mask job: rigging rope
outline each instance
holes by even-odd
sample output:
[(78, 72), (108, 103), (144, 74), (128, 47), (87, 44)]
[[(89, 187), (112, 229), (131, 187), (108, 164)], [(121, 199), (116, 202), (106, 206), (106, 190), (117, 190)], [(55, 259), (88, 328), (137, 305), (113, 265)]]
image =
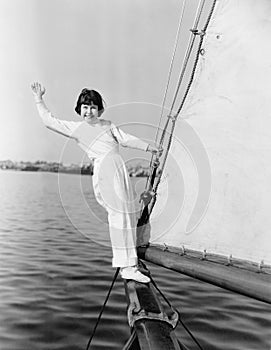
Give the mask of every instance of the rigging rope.
[(203, 44), (204, 35), (206, 31), (212, 16), (217, 0), (214, 0), (210, 11), (205, 24), (202, 31), (203, 35), (200, 35), (200, 40), (196, 57), (189, 82), (186, 90), (182, 100), (180, 106), (177, 111), (177, 115), (176, 113), (177, 117), (181, 111), (191, 86), (194, 78), (195, 72), (199, 58), (201, 50), (202, 42)]
[(161, 121), (163, 114), (165, 106), (166, 99), (170, 82), (172, 74), (173, 66), (174, 61), (178, 45), (180, 34), (180, 32), (183, 20), (184, 13), (186, 5), (186, 0), (184, 0), (180, 16), (178, 27), (175, 40), (174, 48), (171, 59), (169, 71), (167, 80), (167, 84), (166, 87), (162, 104), (161, 112), (157, 130), (155, 138), (155, 142), (157, 141), (158, 133), (160, 127)]
[[(162, 174), (164, 170), (165, 165), (169, 151), (171, 145), (176, 122), (178, 116), (184, 104), (193, 81), (196, 69), (200, 54), (204, 36), (214, 10), (217, 0), (213, 1), (210, 11), (203, 29), (202, 31), (198, 31), (198, 26), (203, 10), (206, 0), (202, 0), (198, 7), (198, 12), (195, 19), (194, 23), (194, 27), (191, 31), (191, 39), (187, 49), (184, 61), (184, 66), (182, 69), (179, 79), (176, 91), (171, 108), (170, 113), (168, 117), (160, 140), (159, 147), (162, 147), (170, 119), (172, 120), (172, 124), (167, 145), (166, 150), (161, 167), (160, 166), (160, 171), (157, 177), (155, 185), (154, 184), (155, 178), (156, 176), (157, 166), (153, 166), (152, 177), (151, 175), (152, 181), (149, 185), (149, 191), (151, 188), (154, 195), (149, 207), (146, 205), (143, 211), (139, 223), (140, 225), (147, 222), (154, 206), (156, 202), (156, 197), (157, 189), (160, 183)], [(200, 39), (197, 52), (189, 82), (183, 97), (179, 108), (174, 116), (171, 115), (173, 110), (176, 99), (187, 67), (188, 61), (191, 55), (195, 40), (196, 35), (200, 35)], [(159, 160), (157, 159), (153, 162), (159, 163)]]
[[(171, 59), (170, 66), (168, 74), (166, 88), (164, 94), (161, 110), (160, 118), (158, 124), (155, 137), (155, 144), (157, 141), (158, 135), (164, 111), (165, 105), (166, 100), (172, 74), (173, 69), (173, 65), (177, 50), (180, 34), (181, 29), (186, 5), (186, 0), (183, 0), (183, 2), (180, 16), (176, 35), (175, 40), (174, 47)], [(151, 175), (149, 175), (146, 182), (145, 189), (147, 189), (149, 184), (150, 176)], [(153, 162), (153, 158), (154, 156), (152, 154), (149, 167), (151, 168)]]
[(115, 274), (113, 278), (112, 282), (106, 297), (103, 305), (100, 312), (95, 325), (93, 329), (92, 333), (90, 337), (87, 345), (86, 350), (88, 350), (93, 339), (97, 328), (101, 319), (103, 313), (112, 290), (115, 282), (119, 273), (120, 268), (118, 267), (116, 270)]
[(191, 32), (189, 43), (184, 58), (182, 66), (184, 68), (182, 68), (177, 87), (173, 100), (172, 105), (170, 111), (170, 115), (171, 115), (178, 95), (181, 84), (182, 84), (186, 69), (190, 58), (195, 41), (196, 36), (195, 33), (197, 30), (201, 15), (202, 15), (203, 10), (206, 0), (202, 0), (199, 3), (196, 15), (194, 22), (193, 28)]

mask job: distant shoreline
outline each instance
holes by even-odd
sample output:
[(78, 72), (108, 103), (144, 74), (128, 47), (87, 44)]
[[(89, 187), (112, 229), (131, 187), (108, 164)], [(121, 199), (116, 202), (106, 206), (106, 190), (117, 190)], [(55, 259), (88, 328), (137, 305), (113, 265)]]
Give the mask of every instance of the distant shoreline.
[[(66, 164), (55, 162), (37, 161), (33, 162), (25, 161), (16, 162), (9, 160), (0, 161), (0, 169), (5, 170), (25, 171), (38, 172), (46, 172), (63, 173), (85, 175), (93, 175), (93, 164), (91, 161), (90, 163), (81, 165), (77, 164)], [(137, 165), (128, 167), (128, 172), (130, 177), (145, 177), (149, 176), (149, 168), (139, 164)]]

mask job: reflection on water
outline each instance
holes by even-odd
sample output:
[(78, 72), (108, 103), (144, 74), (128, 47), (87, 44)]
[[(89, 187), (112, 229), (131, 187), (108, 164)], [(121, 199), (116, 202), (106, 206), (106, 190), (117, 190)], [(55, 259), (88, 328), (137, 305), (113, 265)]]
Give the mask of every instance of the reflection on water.
[[(111, 252), (108, 241), (106, 213), (95, 201), (89, 176), (62, 175), (59, 186), (57, 174), (1, 171), (0, 176), (0, 208), (1, 222), (0, 247), (0, 350), (64, 349), (69, 350), (85, 349), (90, 334), (114, 273), (111, 267)], [(271, 342), (271, 308), (266, 304), (249, 299), (149, 264), (154, 277), (163, 291), (180, 312), (184, 321), (200, 342), (205, 350), (270, 350)], [(122, 280), (118, 279), (112, 294), (93, 343), (93, 349), (121, 349), (130, 334), (126, 318), (126, 304)], [(176, 333), (191, 350), (197, 348), (179, 325)]]

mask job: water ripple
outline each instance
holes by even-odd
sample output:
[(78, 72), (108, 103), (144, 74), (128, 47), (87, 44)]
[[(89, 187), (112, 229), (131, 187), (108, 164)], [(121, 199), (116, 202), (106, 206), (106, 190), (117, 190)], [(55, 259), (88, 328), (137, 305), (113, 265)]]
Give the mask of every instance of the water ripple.
[[(59, 200), (56, 174), (47, 174), (11, 172), (0, 172), (1, 180), (5, 185), (1, 189), (0, 213), (3, 217), (0, 235), (0, 350), (83, 350), (86, 345), (114, 274), (111, 265), (111, 249), (88, 239), (72, 226)], [(271, 309), (268, 305), (232, 293), (152, 265), (148, 264), (157, 283), (173, 304), (180, 312), (182, 319), (200, 342), (205, 350), (270, 350)], [(93, 343), (93, 349), (121, 349), (130, 335), (126, 315), (126, 303), (122, 279), (118, 278)], [(82, 226), (92, 232), (95, 240), (100, 235), (104, 240), (108, 235), (106, 226), (102, 226), (96, 221), (90, 221), (76, 208), (76, 213)], [(72, 176), (64, 176), (64, 187), (70, 190), (68, 206), (72, 209), (77, 201), (75, 197), (77, 192)], [(176, 334), (191, 350), (196, 348), (193, 342), (181, 326), (177, 326)], [(93, 195), (89, 179), (84, 178), (82, 184), (87, 199), (94, 205)], [(96, 203), (95, 212), (105, 219), (107, 214)]]

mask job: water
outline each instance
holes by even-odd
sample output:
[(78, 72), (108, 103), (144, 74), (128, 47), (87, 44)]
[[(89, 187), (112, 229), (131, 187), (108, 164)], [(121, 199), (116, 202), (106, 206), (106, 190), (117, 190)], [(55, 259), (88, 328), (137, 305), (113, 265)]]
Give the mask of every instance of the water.
[[(113, 276), (114, 271), (111, 267), (111, 251), (109, 247), (105, 211), (95, 203), (90, 176), (61, 175), (59, 180), (57, 174), (45, 173), (30, 173), (7, 171), (0, 171), (0, 192), (1, 196), (0, 209), (1, 221), (0, 244), (0, 350), (80, 350), (85, 348)], [(157, 283), (173, 304), (181, 313), (183, 320), (193, 333), (205, 350), (271, 350), (271, 309), (269, 305), (246, 298), (152, 265), (148, 264)], [(93, 343), (93, 349), (121, 349), (130, 335), (126, 317), (126, 303), (123, 282), (118, 278)], [(198, 348), (179, 325), (175, 334), (192, 350)]]

